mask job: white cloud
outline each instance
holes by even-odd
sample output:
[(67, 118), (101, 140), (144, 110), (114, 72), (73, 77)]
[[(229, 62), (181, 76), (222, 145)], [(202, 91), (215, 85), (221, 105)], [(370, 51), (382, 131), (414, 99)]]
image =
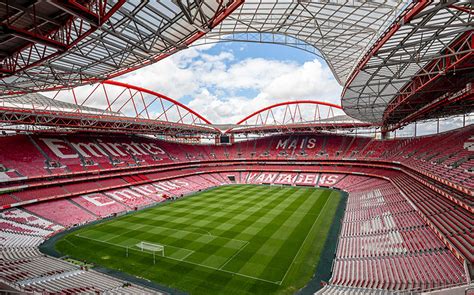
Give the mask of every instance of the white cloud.
[(270, 97), (283, 97), (297, 99), (307, 99), (320, 100), (339, 104), (341, 87), (336, 81), (328, 68), (323, 66), (318, 60), (312, 60), (314, 61), (307, 62), (292, 71), (289, 71), (277, 77), (262, 90), (262, 93), (267, 95)]
[(268, 105), (270, 102), (267, 100), (255, 98), (248, 99), (250, 98), (240, 96), (228, 97), (224, 100), (217, 96), (210, 93), (208, 89), (204, 88), (201, 92), (196, 95), (194, 99), (189, 102), (189, 107), (201, 114), (213, 123), (236, 123), (249, 114)]
[[(115, 80), (156, 91), (179, 101), (186, 102), (189, 107), (195, 110), (213, 123), (235, 123), (249, 114), (266, 106), (280, 102), (299, 99), (318, 100), (340, 104), (341, 86), (336, 82), (330, 69), (323, 63), (317, 59), (311, 60), (301, 64), (291, 60), (282, 60), (266, 58), (254, 58), (238, 59), (233, 51), (222, 45), (221, 51), (216, 54), (210, 54), (209, 50), (214, 48), (215, 44), (208, 44), (195, 47), (191, 47), (157, 63), (130, 73)], [(100, 90), (89, 99), (86, 105), (105, 109), (106, 103), (104, 95)], [(86, 85), (75, 89), (75, 93), (81, 103), (90, 93), (95, 86)], [(450, 118), (439, 125), (442, 131), (462, 126), (462, 120)], [(418, 124), (417, 135), (435, 132), (437, 127), (435, 123)], [(74, 102), (72, 93), (64, 89), (58, 99)], [(120, 110), (132, 116), (135, 112), (133, 105), (129, 104)], [(112, 98), (120, 93), (121, 89), (107, 86)], [(408, 126), (398, 132), (399, 135), (404, 133), (413, 134), (413, 126)], [(115, 103), (117, 109), (121, 107), (127, 98), (125, 96)], [(162, 112), (157, 108), (152, 108), (149, 113), (156, 116)], [(236, 47), (236, 51), (243, 51), (246, 45)], [(467, 123), (472, 123), (472, 115)], [(49, 98), (55, 93), (48, 93)], [(306, 111), (311, 108), (307, 106)]]
[[(199, 73), (201, 90), (188, 105), (215, 123), (234, 123), (249, 114), (266, 106), (279, 102), (302, 99), (327, 101), (338, 104), (341, 88), (332, 76), (331, 71), (317, 60), (309, 61), (301, 65), (292, 62), (261, 59), (247, 59), (229, 66), (225, 69)], [(258, 93), (250, 97), (235, 95), (236, 91), (249, 90)], [(210, 85), (214, 90), (209, 91)]]
[(254, 89), (260, 91), (275, 79), (297, 68), (297, 65), (289, 62), (264, 59), (262, 58), (249, 58), (233, 64), (223, 70), (217, 70), (203, 74), (202, 78), (202, 82), (220, 89), (229, 90)]
[[(215, 45), (203, 45), (196, 47), (191, 47), (161, 61), (118, 78), (116, 80), (156, 91), (177, 100), (186, 102), (193, 109), (214, 123), (234, 123), (249, 114), (263, 107), (279, 102), (299, 99), (322, 100), (339, 104), (341, 88), (336, 81), (328, 67), (316, 59), (300, 64), (293, 61), (264, 58), (248, 58), (241, 60), (235, 58), (233, 51), (224, 49), (216, 54), (210, 54), (209, 50)], [(78, 96), (87, 97), (86, 90), (77, 89)], [(105, 103), (95, 101), (94, 107)]]

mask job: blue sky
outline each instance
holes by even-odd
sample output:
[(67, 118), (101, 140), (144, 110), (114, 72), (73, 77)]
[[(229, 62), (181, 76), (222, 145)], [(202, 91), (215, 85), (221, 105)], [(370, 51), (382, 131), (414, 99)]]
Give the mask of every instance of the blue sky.
[[(191, 47), (156, 63), (115, 79), (119, 81), (149, 89), (163, 94), (185, 104), (214, 123), (235, 123), (249, 114), (262, 108), (279, 102), (302, 99), (325, 101), (339, 104), (342, 87), (338, 84), (326, 63), (315, 55), (298, 49), (279, 45), (235, 42)], [(99, 91), (94, 98), (89, 100), (88, 105), (104, 109), (107, 104)], [(86, 98), (96, 86), (86, 85), (75, 89), (78, 97)], [(418, 134), (431, 133), (436, 126), (430, 123), (419, 125)], [(449, 120), (441, 125), (441, 130), (446, 130), (455, 121)], [(66, 91), (61, 100), (72, 102), (72, 95)], [(153, 110), (157, 116), (162, 113), (161, 108)], [(128, 115), (134, 116), (133, 109), (129, 106)], [(406, 127), (400, 134), (411, 130), (411, 127)], [(120, 93), (121, 89), (116, 90), (116, 94)]]
[[(156, 63), (114, 79), (118, 81), (152, 90), (179, 101), (197, 112), (213, 123), (235, 123), (251, 113), (273, 104), (293, 100), (317, 100), (340, 104), (341, 87), (324, 61), (315, 55), (302, 50), (280, 45), (235, 42), (209, 44), (190, 47)], [(98, 90), (86, 105), (103, 109), (107, 107), (105, 96)], [(85, 100), (95, 88), (95, 85), (86, 85), (75, 89), (76, 96)], [(164, 112), (157, 102), (148, 110), (152, 113), (151, 117), (156, 118)], [(135, 116), (134, 106), (130, 103), (120, 111), (127, 115)], [(65, 91), (58, 99), (73, 102), (71, 93)], [(127, 97), (123, 96), (115, 104), (114, 110), (122, 104)], [(115, 88), (115, 95), (120, 95), (121, 89)]]
[[(312, 54), (305, 51), (282, 45), (255, 43), (233, 42), (229, 42), (225, 43), (219, 43), (205, 52), (207, 54), (214, 55), (218, 55), (222, 52), (231, 52), (234, 56), (234, 60), (226, 62), (226, 65), (236, 64), (244, 60), (259, 58), (273, 60), (292, 62), (301, 65), (308, 61), (311, 61), (316, 58), (321, 62), (325, 64), (325, 61)], [(235, 94), (251, 98), (258, 95), (258, 89), (252, 88), (246, 88), (244, 89), (240, 89)], [(186, 104), (191, 100), (190, 96), (182, 99)]]
[(211, 44), (191, 47), (155, 64), (146, 67), (119, 78), (117, 80), (143, 87), (162, 93), (187, 105), (215, 123), (234, 123), (250, 113), (268, 105), (279, 102), (300, 99), (309, 99), (327, 101), (339, 104), (340, 100), (341, 87), (337, 82), (325, 62), (313, 54), (297, 49), (280, 45), (236, 42), (228, 43)]
[(279, 60), (289, 60), (297, 62), (301, 64), (307, 61), (311, 61), (316, 57), (314, 54), (301, 50), (286, 46), (270, 44), (260, 43), (229, 42), (227, 43), (220, 43), (208, 50), (208, 54), (217, 54), (220, 52), (229, 50), (233, 52), (237, 60), (242, 60), (246, 58), (254, 58), (258, 57)]

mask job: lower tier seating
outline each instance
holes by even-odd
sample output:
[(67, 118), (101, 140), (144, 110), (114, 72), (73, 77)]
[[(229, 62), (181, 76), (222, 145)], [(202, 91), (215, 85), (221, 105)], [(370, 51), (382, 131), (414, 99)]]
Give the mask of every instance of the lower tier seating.
[[(108, 294), (164, 294), (155, 290), (145, 288), (90, 270), (85, 269), (62, 260), (46, 256), (39, 251), (37, 247), (43, 242), (46, 236), (54, 231), (61, 231), (63, 227), (23, 209), (14, 209), (0, 212), (1, 219), (0, 224), (0, 281), (18, 289), (23, 294)], [(12, 229), (2, 223), (21, 225), (24, 228)], [(45, 204), (51, 206), (62, 206), (52, 201)], [(69, 224), (75, 222), (74, 216), (69, 216), (72, 220), (64, 223)], [(36, 229), (37, 233), (24, 230), (26, 229)]]
[(29, 211), (35, 214), (60, 225), (67, 227), (74, 225), (77, 225), (89, 222), (98, 219), (93, 214), (86, 211), (82, 208), (68, 199), (60, 199), (56, 200), (52, 200), (48, 202), (44, 202), (25, 206), (24, 208)]
[[(371, 288), (397, 291), (402, 290), (420, 291), (455, 284), (464, 283), (467, 279), (463, 265), (455, 257), (433, 231), (419, 216), (410, 204), (390, 182), (380, 179), (359, 179), (350, 182), (348, 200), (334, 262), (331, 285), (361, 288)], [(343, 180), (340, 185), (348, 185)]]
[(127, 211), (128, 208), (117, 201), (111, 198), (110, 198), (103, 194), (99, 193), (94, 193), (92, 194), (84, 195), (72, 198), (70, 200), (96, 215), (102, 217), (106, 217), (120, 212)]
[(455, 259), (449, 251), (446, 250), (434, 252), (413, 254), (411, 255), (403, 255), (383, 256), (375, 258), (336, 259), (332, 283), (335, 285), (343, 285), (355, 287), (395, 290), (412, 290), (417, 291), (436, 288), (449, 285), (458, 284), (466, 281), (463, 267)]

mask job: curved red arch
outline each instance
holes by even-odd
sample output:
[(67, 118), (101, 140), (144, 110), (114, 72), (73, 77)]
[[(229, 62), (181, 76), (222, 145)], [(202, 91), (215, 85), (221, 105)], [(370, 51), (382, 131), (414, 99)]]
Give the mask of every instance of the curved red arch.
[(101, 83), (105, 84), (128, 88), (147, 93), (164, 99), (174, 104), (179, 106), (188, 111), (203, 121), (208, 124), (212, 124), (211, 122), (196, 112), (185, 105), (175, 100), (157, 92), (144, 88), (121, 82), (110, 80), (106, 80)]
[(252, 117), (258, 114), (273, 108), (285, 105), (300, 104), (300, 103), (311, 104), (315, 104), (327, 106), (336, 108), (342, 110), (342, 107), (338, 105), (326, 102), (309, 100), (294, 100), (296, 101), (291, 101), (283, 102), (271, 105), (261, 109), (249, 115), (235, 124), (239, 125), (247, 120)]

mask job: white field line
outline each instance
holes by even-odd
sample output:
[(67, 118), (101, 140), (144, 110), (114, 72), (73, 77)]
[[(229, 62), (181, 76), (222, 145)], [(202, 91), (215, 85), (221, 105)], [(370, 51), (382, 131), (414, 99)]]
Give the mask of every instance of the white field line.
[[(180, 259), (180, 261), (182, 261), (188, 257), (192, 254), (196, 252), (194, 250), (190, 250), (188, 251), (192, 251), (191, 252)], [(187, 248), (186, 250), (188, 250)]]
[[(142, 225), (136, 228), (132, 229), (131, 229), (121, 233), (120, 235), (116, 235), (112, 237), (106, 239), (103, 241), (108, 241), (120, 236), (126, 233), (134, 231), (144, 227), (146, 225)], [(77, 233), (76, 236), (79, 236)], [(82, 237), (81, 235), (80, 237)]]
[(313, 230), (313, 228), (324, 210), (328, 201), (330, 198), (329, 196), (323, 207), (318, 215), (318, 216), (313, 223), (312, 227), (311, 228), (308, 232), (304, 240), (301, 244), (298, 250), (291, 263), (288, 267), (287, 272), (286, 270), (285, 274), (282, 279), (279, 283), (279, 285), (281, 285), (285, 279), (295, 260), (298, 256), (304, 244), (305, 244), (308, 237)]
[(229, 262), (239, 253), (250, 243), (247, 240), (246, 244), (245, 244), (239, 248), (237, 252), (232, 255), (229, 259), (224, 262), (224, 264), (219, 267), (219, 270), (223, 270), (221, 269)]
[[(276, 282), (263, 279), (260, 278), (247, 275), (236, 272), (220, 269), (198, 263), (191, 262), (178, 259), (167, 256), (160, 256), (160, 257), (177, 261), (194, 265), (214, 270), (232, 274), (232, 275), (236, 275), (248, 278), (273, 284), (280, 285), (279, 282)], [(126, 249), (128, 247), (120, 245), (99, 240), (91, 238), (84, 237), (79, 235), (75, 235), (78, 237), (95, 241), (107, 244)], [(193, 250), (185, 249), (191, 251)], [(177, 248), (179, 247), (174, 247)], [(184, 249), (186, 248), (181, 248)]]
[[(139, 249), (138, 244), (134, 244), (129, 246), (125, 246), (109, 242), (107, 241), (111, 239), (109, 238), (110, 239), (101, 240), (83, 236), (79, 234), (76, 234), (77, 237), (94, 241), (111, 245), (118, 247), (127, 248), (132, 250), (139, 251), (152, 254), (154, 252), (150, 252), (144, 251)], [(191, 253), (186, 254), (186, 257), (195, 252), (194, 250), (178, 247), (166, 244), (160, 244), (170, 248), (172, 248), (181, 250), (185, 250), (189, 252)], [(136, 246), (138, 248), (133, 248)], [(166, 256), (161, 256), (164, 257)]]
[[(147, 226), (150, 226), (154, 228), (159, 228), (163, 229), (168, 230), (179, 232), (184, 232), (196, 234), (200, 234), (195, 231), (182, 229), (176, 229), (167, 227), (151, 225), (146, 224), (146, 225), (141, 226), (140, 228)], [(198, 227), (196, 227), (196, 230), (200, 230), (206, 232), (206, 236), (207, 235), (211, 237), (222, 239), (234, 241), (238, 241), (243, 243), (247, 243), (249, 241), (246, 241), (238, 239), (229, 238), (218, 236), (216, 236), (209, 232), (205, 230)], [(125, 233), (129, 231), (127, 231), (117, 236), (120, 236)], [(136, 230), (139, 228), (135, 229), (131, 229), (130, 231)], [(131, 224), (133, 223), (125, 222)]]

